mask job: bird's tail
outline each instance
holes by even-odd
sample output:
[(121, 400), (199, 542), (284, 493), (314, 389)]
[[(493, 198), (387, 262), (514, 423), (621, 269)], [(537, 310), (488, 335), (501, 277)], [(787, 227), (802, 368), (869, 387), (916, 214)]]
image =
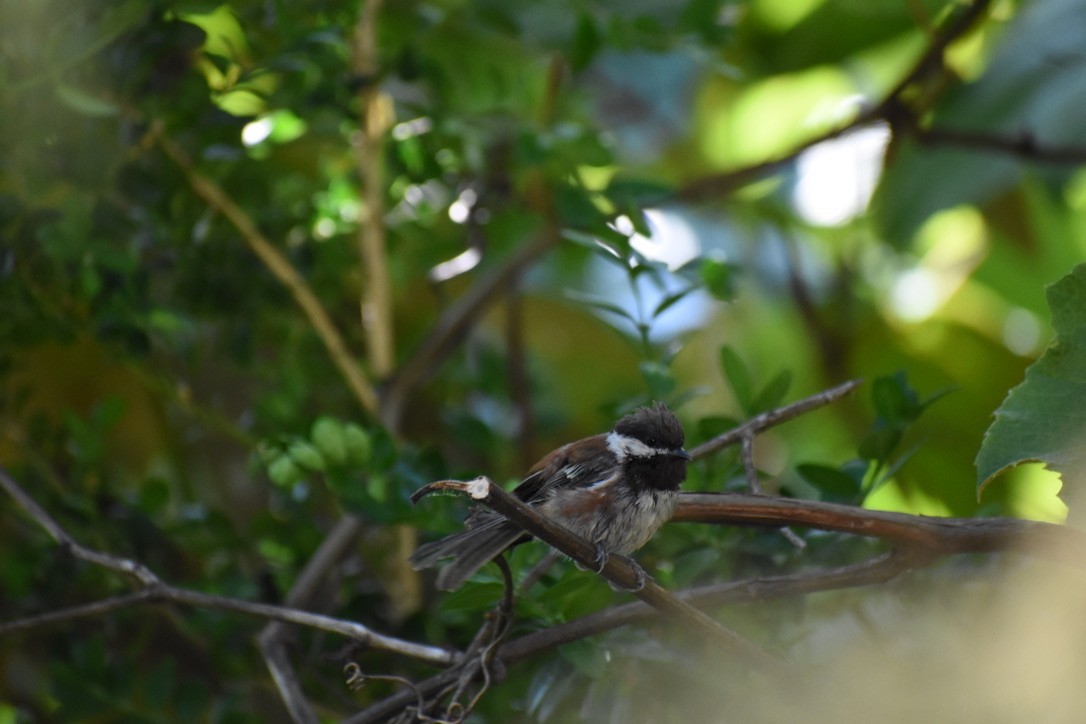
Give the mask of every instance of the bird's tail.
[(525, 535), (524, 531), (501, 518), (446, 537), (440, 540), (419, 546), (409, 559), (416, 570), (435, 566), (442, 560), (448, 558), (454, 559), (439, 572), (436, 581), (437, 588), (450, 592), (457, 588), (480, 568)]

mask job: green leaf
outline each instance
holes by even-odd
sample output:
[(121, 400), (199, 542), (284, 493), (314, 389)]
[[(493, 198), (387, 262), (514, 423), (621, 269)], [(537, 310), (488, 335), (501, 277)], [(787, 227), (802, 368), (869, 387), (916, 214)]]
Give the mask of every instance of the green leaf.
[(1010, 392), (995, 414), (995, 419), (986, 434), (976, 461), (978, 498), (991, 480), (1002, 471), (1025, 462), (1041, 462), (1061, 475), (1065, 488), (1086, 486), (1086, 446), (1082, 443), (1086, 428), (1086, 265), (1079, 265), (1069, 274), (1048, 288), (1047, 295), (1056, 339), (1040, 359), (1026, 370), (1024, 381)]
[(365, 430), (355, 423), (347, 423), (343, 429), (344, 444), (351, 464), (361, 467), (366, 466), (370, 461), (372, 453), (372, 443), (370, 435)]
[(572, 291), (567, 291), (567, 296), (571, 299), (587, 305), (599, 310), (611, 313), (628, 320), (632, 323), (637, 324), (637, 320), (627, 311), (621, 307), (595, 296)]
[(282, 455), (271, 462), (267, 468), (268, 476), (275, 485), (282, 487), (289, 487), (306, 475), (303, 470), (299, 467), (295, 463), (289, 455)]
[(708, 416), (698, 420), (698, 425), (699, 439), (708, 440), (731, 430), (739, 426), (741, 422), (734, 418), (723, 416)]
[(918, 396), (908, 383), (904, 373), (899, 371), (891, 377), (882, 377), (875, 380), (872, 386), (872, 397), (877, 413), (886, 421), (894, 423), (907, 423), (913, 421), (918, 416), (922, 408), (918, 401)]
[(325, 470), (325, 461), (318, 450), (315, 446), (305, 441), (298, 440), (291, 443), (288, 448), (287, 452), (290, 457), (295, 463), (304, 468), (316, 472)]
[(591, 15), (583, 11), (578, 16), (577, 24), (568, 56), (570, 66), (574, 72), (579, 72), (585, 68), (597, 53), (601, 44), (601, 35)]
[(676, 382), (671, 371), (667, 366), (657, 362), (646, 361), (639, 364), (639, 368), (653, 399), (663, 399), (674, 390)]
[(753, 387), (749, 369), (733, 349), (726, 345), (720, 348), (720, 359), (723, 372), (744, 413), (749, 415), (751, 413), (753, 398)]
[(752, 404), (751, 414), (756, 414), (773, 408), (779, 405), (789, 391), (792, 381), (792, 374), (790, 370), (782, 370), (766, 385), (756, 397)]
[(714, 259), (703, 259), (699, 266), (698, 272), (705, 289), (715, 298), (722, 301), (730, 301), (735, 297), (734, 279), (736, 271), (735, 266), (723, 261)]
[(861, 491), (861, 480), (856, 479), (843, 470), (818, 464), (800, 464), (796, 469), (798, 474), (805, 480), (821, 492), (826, 494), (825, 498), (846, 502), (850, 502), (856, 499)]
[(901, 429), (897, 427), (883, 427), (872, 430), (861, 442), (858, 449), (859, 454), (863, 459), (876, 461), (881, 464), (886, 462), (903, 437)]
[(504, 584), (496, 582), (480, 582), (467, 584), (443, 597), (440, 603), (442, 610), (446, 612), (466, 612), (471, 613), (486, 610), (492, 607), (496, 601), (500, 600), (504, 591)]
[(366, 491), (371, 499), (379, 503), (383, 503), (388, 500), (389, 488), (389, 482), (386, 476), (379, 474), (371, 474), (366, 482)]
[(688, 287), (665, 297), (656, 307), (651, 314), (654, 319), (687, 296), (694, 290), (694, 287)]
[(346, 463), (348, 457), (347, 444), (344, 427), (341, 422), (329, 417), (320, 417), (312, 426), (310, 438), (313, 443), (325, 460), (334, 465), (342, 465)]
[(608, 186), (606, 193), (616, 206), (626, 210), (650, 207), (672, 196), (675, 192), (674, 186), (653, 180), (622, 178), (614, 178)]

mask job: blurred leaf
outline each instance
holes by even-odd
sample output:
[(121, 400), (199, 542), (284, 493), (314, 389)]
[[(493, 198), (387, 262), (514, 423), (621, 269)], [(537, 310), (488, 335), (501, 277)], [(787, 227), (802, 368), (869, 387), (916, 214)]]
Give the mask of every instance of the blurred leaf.
[(782, 370), (764, 387), (751, 404), (751, 414), (757, 414), (775, 408), (783, 401), (791, 386), (793, 373), (789, 370)]
[(272, 482), (281, 487), (289, 487), (305, 476), (305, 472), (298, 466), (290, 456), (284, 454), (274, 459), (268, 466), (268, 475)]
[(904, 373), (900, 371), (891, 377), (882, 377), (875, 380), (872, 385), (872, 397), (876, 410), (882, 418), (891, 423), (907, 423), (915, 420), (921, 410), (916, 391), (909, 386)]
[(742, 422), (738, 419), (722, 416), (708, 416), (698, 420), (699, 438), (703, 440), (708, 440), (731, 430), (739, 426)]
[(341, 422), (329, 417), (320, 417), (312, 426), (310, 438), (324, 460), (338, 466), (346, 463), (348, 456), (346, 431)]
[(288, 455), (297, 465), (310, 471), (319, 472), (324, 470), (326, 466), (325, 461), (316, 447), (306, 441), (300, 440), (296, 440), (289, 445), (287, 451)]
[(593, 679), (601, 677), (607, 669), (609, 663), (606, 651), (597, 642), (589, 640), (580, 640), (565, 644), (558, 649), (563, 659), (570, 663), (578, 674)]
[(695, 288), (689, 287), (665, 296), (652, 312), (652, 317), (656, 318), (680, 301), (689, 295)]
[(708, 292), (717, 299), (723, 301), (731, 301), (735, 295), (734, 279), (736, 268), (732, 265), (722, 261), (713, 259), (703, 259), (700, 264), (698, 270), (701, 280)]
[(366, 467), (370, 461), (372, 450), (371, 436), (363, 429), (355, 423), (347, 423), (343, 429), (343, 441), (351, 464), (358, 467)]
[(1022, 462), (1037, 461), (1060, 473), (1065, 489), (1075, 491), (1085, 484), (1082, 473), (1086, 468), (1086, 447), (1081, 443), (1086, 427), (1086, 383), (1082, 374), (1086, 366), (1086, 265), (1079, 265), (1069, 274), (1048, 288), (1047, 293), (1056, 339), (1040, 359), (1026, 370), (1024, 381), (1011, 391), (995, 413), (995, 419), (986, 433), (976, 460), (978, 497), (997, 474)]
[(92, 117), (103, 117), (116, 115), (120, 110), (115, 104), (103, 98), (89, 94), (79, 88), (63, 84), (58, 84), (55, 89), (59, 99), (70, 108), (84, 115)]
[(749, 416), (753, 407), (753, 384), (748, 369), (743, 361), (731, 347), (726, 345), (721, 347), (719, 354), (722, 370), (744, 414)]
[(665, 365), (654, 362), (646, 361), (639, 364), (639, 368), (649, 390), (650, 398), (659, 400), (664, 399), (674, 390), (676, 383), (671, 370)]
[(587, 67), (600, 48), (602, 38), (594, 20), (588, 12), (582, 11), (578, 15), (576, 29), (574, 33), (571, 48), (569, 52), (569, 63), (574, 72), (579, 72)]
[(575, 301), (582, 303), (599, 310), (613, 314), (627, 320), (636, 325), (637, 321), (633, 315), (621, 307), (604, 299), (590, 295), (570, 290), (566, 292), (566, 296)]
[(896, 427), (885, 427), (874, 430), (864, 437), (857, 450), (862, 458), (883, 463), (887, 461), (900, 442), (903, 436), (902, 431)]
[(795, 468), (802, 478), (823, 493), (822, 499), (840, 502), (854, 503), (860, 496), (862, 485), (862, 478), (858, 480), (847, 472), (840, 469), (818, 464), (800, 464)]

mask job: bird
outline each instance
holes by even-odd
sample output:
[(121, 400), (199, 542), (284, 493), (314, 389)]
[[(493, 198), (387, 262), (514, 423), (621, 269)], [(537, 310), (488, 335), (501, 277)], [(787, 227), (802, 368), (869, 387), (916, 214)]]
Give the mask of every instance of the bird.
[[(595, 545), (600, 570), (610, 554), (625, 556), (642, 547), (673, 514), (691, 457), (684, 449), (684, 431), (676, 415), (663, 403), (657, 402), (634, 410), (620, 419), (609, 432), (588, 437), (561, 446), (542, 458), (514, 490), (512, 494)], [(409, 559), (416, 570), (434, 567), (447, 558), (454, 559), (438, 572), (436, 587), (449, 592), (458, 588), (478, 570), (508, 548), (531, 539), (530, 535), (500, 514), (482, 507), (471, 510), (465, 522), (466, 530), (418, 547)]]

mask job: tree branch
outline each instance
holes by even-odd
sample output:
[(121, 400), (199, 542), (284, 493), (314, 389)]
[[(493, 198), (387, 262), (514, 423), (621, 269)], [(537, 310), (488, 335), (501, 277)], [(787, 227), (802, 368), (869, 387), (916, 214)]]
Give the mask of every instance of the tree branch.
[(696, 460), (713, 454), (726, 447), (742, 443), (744, 439), (813, 410), (831, 403), (845, 396), (862, 384), (862, 380), (851, 380), (824, 391), (815, 394), (787, 406), (761, 413), (740, 425), (691, 449), (690, 454)]
[(914, 137), (921, 143), (932, 145), (954, 145), (1012, 155), (1022, 158), (1055, 163), (1079, 164), (1086, 163), (1086, 147), (1050, 147), (1038, 142), (1029, 132), (1008, 136), (979, 132), (969, 132), (940, 128), (924, 128), (919, 121), (925, 110), (913, 108), (907, 100), (909, 92), (933, 73), (944, 69), (944, 54), (948, 46), (971, 29), (992, 4), (992, 0), (975, 0), (949, 19), (945, 25), (935, 33), (922, 55), (876, 106), (862, 110), (851, 120), (803, 142), (780, 156), (730, 171), (701, 178), (689, 183), (676, 194), (679, 200), (696, 201), (721, 197), (787, 167), (802, 153), (813, 146), (839, 137), (861, 127), (877, 122), (886, 122), (896, 131)]
[(110, 611), (137, 604), (166, 601), (193, 607), (206, 608), (308, 626), (347, 637), (366, 645), (440, 665), (446, 665), (457, 660), (460, 655), (453, 651), (386, 636), (357, 623), (287, 607), (245, 601), (202, 593), (173, 586), (165, 582), (141, 563), (87, 548), (76, 541), (42, 508), (30, 497), (6, 471), (0, 468), (0, 485), (38, 525), (48, 532), (64, 549), (80, 560), (134, 577), (143, 588), (134, 594), (69, 608), (64, 610), (10, 621), (0, 625), (0, 633), (29, 629)]
[(286, 288), (308, 319), (349, 388), (364, 409), (372, 415), (377, 416), (378, 402), (376, 392), (349, 351), (345, 342), (332, 320), (306, 281), (283, 254), (262, 234), (249, 214), (236, 203), (225, 190), (208, 177), (199, 172), (186, 152), (162, 131), (157, 134), (157, 143), (183, 172), (194, 192), (212, 208), (222, 214), (237, 230), (253, 252), (269, 270)]
[(937, 555), (1017, 551), (1086, 568), (1086, 533), (1062, 525), (1010, 518), (941, 518), (871, 510), (845, 505), (798, 499), (718, 493), (683, 493), (672, 521), (708, 523), (723, 525), (751, 525), (773, 527), (796, 525), (886, 539)]

